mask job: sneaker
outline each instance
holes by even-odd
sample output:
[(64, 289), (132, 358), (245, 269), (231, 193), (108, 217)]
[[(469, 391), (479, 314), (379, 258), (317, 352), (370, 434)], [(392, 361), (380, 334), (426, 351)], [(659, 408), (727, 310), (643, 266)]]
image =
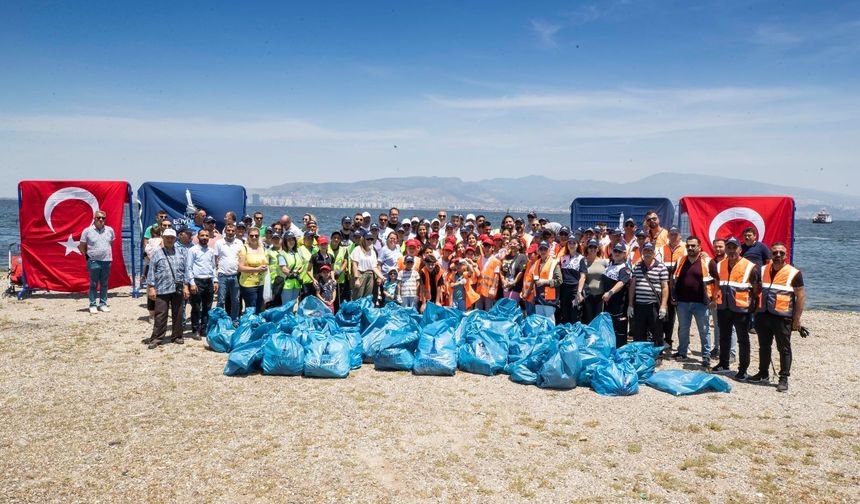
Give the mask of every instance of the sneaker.
[(201, 335), (197, 332), (193, 332), (188, 336), (192, 339), (196, 341), (198, 341), (202, 339)]
[(712, 359), (716, 359), (719, 358), (719, 349), (717, 348), (718, 349), (714, 349), (710, 352), (710, 356)]
[(173, 343), (180, 344), (184, 344), (184, 338), (180, 336), (174, 339), (173, 338)]
[(706, 369), (706, 370), (710, 370), (711, 368), (709, 359), (706, 359), (702, 361), (702, 367)]
[(739, 371), (733, 378), (737, 381), (746, 381), (750, 378), (748, 374), (744, 372)]
[(750, 334), (756, 335), (757, 333), (756, 329), (754, 328), (750, 328), (748, 331), (749, 335)]
[(98, 309), (99, 311), (107, 313), (110, 312), (110, 308), (106, 305), (100, 305)]
[(737, 356), (733, 354), (731, 355), (730, 356), (730, 363), (732, 364), (737, 362)]
[(688, 357), (677, 352), (672, 355), (672, 358), (678, 361), (686, 361)]
[(712, 373), (721, 374), (725, 374), (730, 372), (730, 370), (727, 366), (719, 365), (718, 363), (718, 365), (712, 368), (711, 371)]
[(768, 383), (769, 381), (769, 375), (765, 374), (758, 373), (754, 375), (749, 377), (748, 377), (747, 381), (750, 383)]
[(162, 344), (160, 340), (154, 339), (150, 339), (149, 344), (148, 342), (147, 348), (151, 350), (156, 348)]
[(98, 310), (96, 306), (90, 306), (89, 309), (89, 313), (91, 314), (95, 314), (99, 311)]
[(780, 377), (779, 382), (776, 388), (777, 392), (787, 392), (788, 390), (788, 381), (787, 377)]

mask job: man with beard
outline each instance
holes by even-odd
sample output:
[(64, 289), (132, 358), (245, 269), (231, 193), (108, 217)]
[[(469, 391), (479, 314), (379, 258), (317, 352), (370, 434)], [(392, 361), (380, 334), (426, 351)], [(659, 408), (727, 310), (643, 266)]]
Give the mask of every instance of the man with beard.
[(786, 392), (788, 388), (788, 379), (792, 362), (790, 339), (791, 331), (801, 331), (801, 317), (805, 302), (805, 291), (801, 272), (786, 261), (787, 251), (785, 244), (778, 241), (771, 246), (772, 261), (762, 269), (761, 280), (756, 289), (759, 294), (758, 312), (756, 319), (756, 326), (759, 343), (759, 372), (747, 381), (754, 382), (769, 382), (768, 369), (771, 358), (771, 345), (775, 338), (780, 358), (779, 382), (777, 392)]
[(759, 283), (759, 271), (757, 266), (747, 259), (740, 257), (740, 242), (732, 236), (724, 244), (726, 255), (724, 259), (716, 259), (720, 280), (720, 294), (716, 312), (716, 324), (719, 329), (720, 345), (719, 364), (711, 370), (716, 373), (729, 372), (729, 365), (732, 331), (736, 331), (739, 350), (739, 366), (735, 379), (742, 381), (747, 379), (747, 371), (750, 361), (750, 343), (748, 330), (750, 314), (755, 308), (753, 285)]
[(218, 290), (218, 281), (215, 269), (215, 251), (209, 245), (209, 231), (202, 228), (197, 234), (197, 243), (188, 250), (186, 269), (186, 276), (190, 292), (190, 299), (192, 307), (191, 313), (192, 339), (198, 340), (206, 335), (209, 316), (209, 311), (212, 307), (213, 299)]
[(669, 241), (668, 231), (660, 226), (660, 222), (659, 217), (655, 210), (649, 210), (645, 216), (645, 228), (648, 233), (649, 241), (655, 245), (655, 250), (660, 251)]

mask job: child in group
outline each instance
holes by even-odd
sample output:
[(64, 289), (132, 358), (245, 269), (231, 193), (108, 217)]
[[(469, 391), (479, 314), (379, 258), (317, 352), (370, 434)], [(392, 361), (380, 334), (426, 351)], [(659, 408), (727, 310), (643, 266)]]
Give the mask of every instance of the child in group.
[(399, 284), (399, 289), (401, 305), (406, 308), (417, 308), (417, 302), (419, 294), (419, 290), (420, 286), (418, 280), (419, 276), (418, 272), (414, 269), (415, 261), (415, 257), (408, 255), (404, 258), (404, 269), (400, 273)]
[(383, 304), (394, 303), (400, 303), (400, 284), (398, 280), (398, 270), (394, 268), (388, 272), (386, 281), (384, 282), (382, 292), (382, 298)]
[(321, 266), (319, 270), (318, 282), (318, 286), (316, 290), (316, 296), (334, 312), (334, 305), (337, 294), (337, 283), (331, 275), (331, 266), (326, 264)]

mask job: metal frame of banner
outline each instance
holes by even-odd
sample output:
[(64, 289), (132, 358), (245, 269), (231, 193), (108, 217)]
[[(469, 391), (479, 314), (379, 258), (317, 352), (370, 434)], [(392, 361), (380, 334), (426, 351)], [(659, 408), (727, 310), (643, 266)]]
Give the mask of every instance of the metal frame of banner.
[(138, 288), (135, 261), (135, 245), (134, 232), (135, 228), (134, 223), (134, 197), (131, 184), (127, 184), (128, 205), (129, 211), (129, 233), (130, 235), (129, 248), (131, 256), (131, 266), (132, 272), (131, 276), (132, 288), (132, 297), (136, 298), (140, 297), (140, 292)]
[[(21, 289), (16, 296), (19, 301), (29, 296), (33, 292), (39, 289), (32, 289), (28, 286), (25, 271), (22, 267), (21, 276)], [(18, 198), (19, 218), (20, 220), (20, 212), (22, 205), (22, 194), (21, 189), (19, 184), (18, 189)], [(23, 252), (21, 252), (22, 262), (23, 260)]]

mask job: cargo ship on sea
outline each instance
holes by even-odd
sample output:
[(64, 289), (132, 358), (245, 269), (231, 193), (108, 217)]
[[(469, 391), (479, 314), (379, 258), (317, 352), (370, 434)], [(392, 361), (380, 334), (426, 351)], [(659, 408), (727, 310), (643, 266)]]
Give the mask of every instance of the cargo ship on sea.
[(833, 222), (832, 215), (825, 209), (823, 209), (817, 213), (812, 219), (812, 223), (825, 223), (829, 224)]

